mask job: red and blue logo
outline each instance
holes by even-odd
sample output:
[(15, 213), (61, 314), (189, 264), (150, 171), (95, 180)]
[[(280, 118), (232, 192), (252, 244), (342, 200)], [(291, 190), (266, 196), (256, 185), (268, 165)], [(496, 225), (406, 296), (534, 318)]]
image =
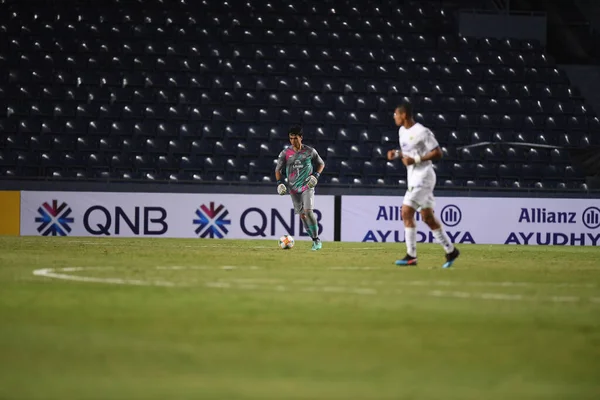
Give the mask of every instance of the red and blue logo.
[(193, 220), (193, 224), (198, 226), (194, 232), (199, 235), (200, 238), (223, 238), (228, 232), (227, 225), (231, 225), (231, 220), (226, 219), (229, 213), (222, 204), (216, 207), (214, 202), (210, 202), (208, 207), (205, 205), (201, 205), (195, 212), (198, 218)]
[(57, 200), (53, 200), (51, 205), (46, 201), (42, 206), (38, 208), (38, 213), (40, 216), (35, 218), (35, 222), (40, 224), (36, 230), (43, 236), (67, 236), (72, 230), (70, 226), (74, 221), (74, 218), (69, 217), (72, 211), (70, 207), (64, 202), (62, 202), (59, 207)]

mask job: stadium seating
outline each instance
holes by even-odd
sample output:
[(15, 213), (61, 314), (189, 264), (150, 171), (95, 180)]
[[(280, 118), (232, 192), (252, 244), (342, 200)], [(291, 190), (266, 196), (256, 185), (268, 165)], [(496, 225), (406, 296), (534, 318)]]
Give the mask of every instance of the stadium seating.
[(272, 161), (287, 143), (287, 128), (294, 123), (303, 125), (306, 143), (315, 146), (328, 164), (322, 185), (396, 185), (406, 177), (402, 167), (385, 159), (385, 151), (397, 145), (397, 130), (392, 120), (393, 107), (405, 97), (413, 100), (418, 119), (435, 131), (446, 156), (436, 166), (441, 186), (546, 189), (586, 189), (582, 174), (571, 164), (565, 147), (600, 145), (600, 121), (538, 43), (509, 39), (476, 39), (458, 36), (453, 11), (431, 4), (359, 1), (293, 0), (278, 3), (261, 0), (145, 1), (104, 1), (100, 10), (95, 2), (81, 0), (65, 2), (15, 2), (3, 5), (0, 25), (0, 177), (5, 178), (267, 182), (274, 181)]

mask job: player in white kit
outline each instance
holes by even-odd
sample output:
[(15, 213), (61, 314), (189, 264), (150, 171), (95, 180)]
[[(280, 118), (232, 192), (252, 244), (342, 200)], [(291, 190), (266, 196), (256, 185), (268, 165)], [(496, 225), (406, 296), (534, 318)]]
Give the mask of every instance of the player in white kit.
[(433, 193), (436, 182), (436, 175), (432, 162), (441, 159), (443, 154), (433, 133), (427, 128), (413, 119), (412, 105), (408, 102), (402, 104), (395, 109), (394, 116), (395, 123), (399, 128), (399, 138), (400, 150), (390, 150), (387, 155), (388, 161), (400, 158), (407, 169), (407, 183), (408, 187), (404, 197), (402, 208), (402, 217), (405, 229), (405, 238), (407, 253), (404, 258), (396, 261), (396, 265), (405, 266), (417, 265), (416, 230), (415, 212), (420, 211), (423, 220), (432, 231), (435, 238), (443, 247), (446, 253), (446, 261), (443, 265), (443, 269), (451, 266), (459, 255), (459, 251), (450, 240), (434, 213), (435, 201)]

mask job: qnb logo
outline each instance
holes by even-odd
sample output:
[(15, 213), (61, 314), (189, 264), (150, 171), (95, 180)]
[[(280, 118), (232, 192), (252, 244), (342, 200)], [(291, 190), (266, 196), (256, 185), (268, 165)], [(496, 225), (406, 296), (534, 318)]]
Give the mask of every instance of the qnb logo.
[(193, 224), (198, 226), (195, 231), (201, 238), (223, 238), (228, 232), (227, 225), (231, 224), (231, 220), (225, 219), (229, 213), (222, 204), (216, 207), (214, 202), (210, 202), (208, 207), (205, 205), (200, 206), (200, 208), (196, 210), (196, 215), (198, 218), (193, 220)]
[(462, 213), (460, 209), (455, 205), (450, 204), (444, 207), (440, 214), (442, 223), (448, 227), (452, 227), (457, 226), (461, 222), (462, 218)]
[(71, 231), (70, 224), (74, 223), (74, 218), (68, 216), (73, 212), (70, 207), (64, 202), (58, 206), (58, 200), (53, 200), (51, 205), (46, 201), (42, 206), (38, 208), (38, 213), (40, 216), (35, 218), (35, 222), (40, 224), (36, 230), (43, 236), (67, 236)]
[(582, 213), (582, 221), (585, 226), (590, 229), (595, 229), (600, 227), (600, 209), (596, 207), (589, 207)]

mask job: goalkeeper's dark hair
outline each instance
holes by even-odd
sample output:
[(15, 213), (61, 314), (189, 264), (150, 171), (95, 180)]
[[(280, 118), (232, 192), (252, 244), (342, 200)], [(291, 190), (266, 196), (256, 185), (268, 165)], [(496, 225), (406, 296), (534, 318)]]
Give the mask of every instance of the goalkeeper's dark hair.
[(398, 105), (396, 109), (400, 110), (400, 111), (405, 113), (407, 118), (413, 118), (413, 107), (411, 103), (407, 101), (404, 101)]
[(290, 135), (294, 135), (302, 137), (303, 135), (303, 133), (301, 127), (297, 126), (292, 126), (289, 130), (288, 134)]

